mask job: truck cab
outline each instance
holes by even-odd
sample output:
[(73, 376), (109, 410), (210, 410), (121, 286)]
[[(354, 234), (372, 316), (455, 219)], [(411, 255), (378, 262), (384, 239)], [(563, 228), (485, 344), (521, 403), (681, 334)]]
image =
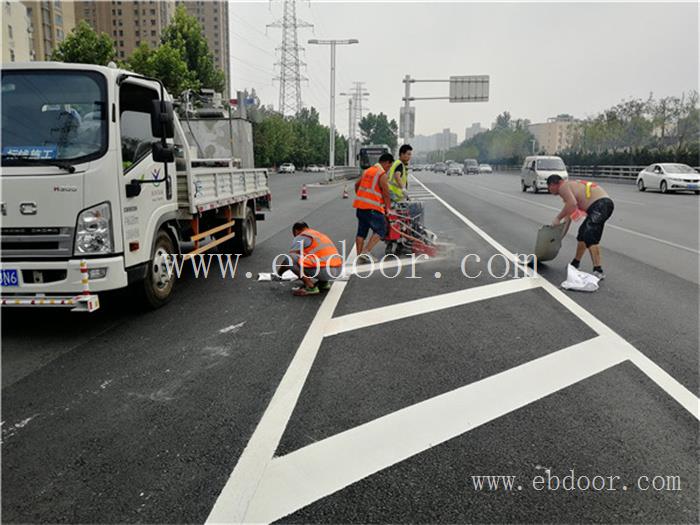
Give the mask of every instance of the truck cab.
[[(179, 252), (183, 237), (197, 230), (204, 211), (213, 218), (206, 224), (232, 222), (235, 217), (249, 217), (245, 210), (261, 192), (229, 200), (224, 214), (220, 202), (201, 210), (192, 203), (195, 193), (190, 145), (176, 117), (172, 115), (171, 99), (160, 82), (113, 67), (43, 62), (2, 66), (2, 304), (44, 301), (53, 297), (67, 298), (84, 293), (85, 277), (89, 278), (89, 294), (122, 288), (135, 283), (152, 306), (158, 306), (169, 299), (175, 281), (164, 270), (164, 256)], [(182, 152), (185, 178), (179, 184), (175, 150)], [(222, 164), (231, 178), (238, 178), (229, 159)], [(87, 272), (81, 272), (81, 261), (86, 262)]]

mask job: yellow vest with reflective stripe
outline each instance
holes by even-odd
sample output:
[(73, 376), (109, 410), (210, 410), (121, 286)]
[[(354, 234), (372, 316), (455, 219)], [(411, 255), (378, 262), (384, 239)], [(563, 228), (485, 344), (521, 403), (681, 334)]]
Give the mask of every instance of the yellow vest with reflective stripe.
[[(407, 184), (407, 166), (404, 166), (401, 160), (399, 159), (392, 164), (388, 173), (389, 180), (388, 182), (392, 200), (398, 201), (403, 200), (405, 195), (404, 191)], [(401, 177), (401, 186), (398, 186), (395, 181), (394, 175), (396, 170), (399, 166), (403, 166), (403, 171)]]

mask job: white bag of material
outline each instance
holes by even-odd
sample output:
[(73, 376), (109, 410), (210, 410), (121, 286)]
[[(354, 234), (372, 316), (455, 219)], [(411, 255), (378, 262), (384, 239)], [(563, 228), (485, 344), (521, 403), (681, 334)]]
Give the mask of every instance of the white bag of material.
[(569, 264), (567, 270), (567, 279), (561, 285), (562, 288), (575, 291), (592, 292), (597, 291), (599, 287), (598, 285), (599, 279), (593, 275), (579, 270)]

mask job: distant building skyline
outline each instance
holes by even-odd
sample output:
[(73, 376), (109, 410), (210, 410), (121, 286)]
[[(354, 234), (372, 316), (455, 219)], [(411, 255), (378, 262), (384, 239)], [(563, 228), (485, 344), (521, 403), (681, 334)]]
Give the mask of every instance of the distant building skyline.
[(474, 136), (478, 134), (483, 132), (488, 131), (488, 128), (482, 128), (480, 122), (475, 122), (469, 127), (465, 128), (465, 136), (464, 141), (468, 140)]
[(562, 114), (555, 117), (548, 118), (547, 122), (530, 124), (528, 128), (535, 138), (540, 150), (547, 154), (554, 154), (567, 149), (572, 143), (573, 133), (573, 126), (577, 121), (570, 115), (566, 114)]

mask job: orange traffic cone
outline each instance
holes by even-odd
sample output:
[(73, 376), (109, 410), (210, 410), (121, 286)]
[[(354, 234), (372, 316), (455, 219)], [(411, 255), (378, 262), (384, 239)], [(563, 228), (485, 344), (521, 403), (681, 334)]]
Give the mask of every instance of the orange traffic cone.
[(347, 185), (345, 185), (344, 188), (342, 196), (343, 199), (348, 199), (349, 197), (347, 189)]
[(302, 184), (301, 195), (301, 200), (307, 200), (308, 198), (308, 193), (305, 183), (303, 186)]

